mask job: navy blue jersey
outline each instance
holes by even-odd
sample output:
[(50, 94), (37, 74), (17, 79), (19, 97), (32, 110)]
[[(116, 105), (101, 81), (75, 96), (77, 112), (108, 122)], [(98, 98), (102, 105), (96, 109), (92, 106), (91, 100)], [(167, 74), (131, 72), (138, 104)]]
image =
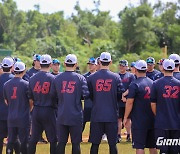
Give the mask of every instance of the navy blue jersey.
[[(86, 99), (84, 101), (84, 108), (92, 108), (92, 102), (90, 98)], [(91, 75), (91, 74), (92, 73), (88, 72), (83, 75), (86, 79)]]
[(155, 75), (153, 79), (154, 82), (156, 80), (159, 79), (165, 75), (161, 72), (156, 74)]
[(83, 120), (83, 113), (82, 108), (81, 97), (85, 97), (83, 98), (89, 97), (89, 91), (87, 86), (87, 82), (84, 76), (81, 75), (75, 72), (67, 71), (65, 71), (57, 76), (55, 79), (51, 88), (51, 95), (58, 98), (58, 113), (57, 122), (58, 124), (67, 125), (77, 125), (82, 124)]
[(8, 127), (28, 127), (29, 125), (29, 117), (30, 109), (28, 95), (28, 82), (20, 78), (14, 77), (14, 78), (6, 82), (4, 86), (4, 98), (7, 100), (8, 104)]
[(147, 77), (140, 77), (138, 78), (130, 84), (129, 89), (128, 98), (134, 98), (133, 108), (131, 113), (132, 123), (132, 128), (135, 129), (149, 129), (153, 128), (154, 122), (154, 117), (153, 113), (151, 109), (150, 95), (150, 91), (153, 83), (153, 81)]
[(124, 89), (119, 75), (108, 70), (104, 69), (102, 69), (93, 74), (89, 76), (88, 80), (88, 84), (90, 92), (90, 98), (92, 99), (93, 103), (91, 117), (91, 122), (117, 122), (118, 116), (118, 100), (121, 99), (122, 95), (122, 94), (125, 90)]
[(154, 81), (154, 76), (159, 73), (161, 72), (155, 69), (151, 72), (146, 71), (148, 72), (146, 72), (146, 76), (150, 78), (150, 79)]
[(154, 82), (152, 87), (151, 94), (151, 102), (155, 102), (156, 104), (156, 111), (155, 124), (155, 128), (162, 129), (180, 129), (180, 81), (173, 77), (167, 76), (166, 76)]
[(174, 72), (173, 75), (176, 79), (180, 80), (180, 72)]
[(55, 76), (56, 76), (60, 74), (60, 72), (57, 74), (56, 74), (53, 72), (50, 73)]
[(24, 78), (27, 82), (30, 78), (31, 77), (36, 74), (36, 73), (40, 71), (41, 70), (38, 70), (33, 67), (29, 69), (30, 70), (27, 70), (26, 74), (23, 76), (23, 80)]
[(3, 94), (3, 89), (4, 83), (13, 78), (15, 76), (9, 73), (2, 73), (4, 74), (0, 75), (0, 120), (7, 120), (8, 112), (8, 106), (5, 104)]
[(46, 107), (55, 107), (55, 101), (54, 103), (52, 96), (51, 98), (49, 91), (50, 93), (50, 88), (52, 83), (54, 79), (54, 77), (51, 73), (42, 71), (39, 71), (39, 72), (32, 76), (29, 81), (29, 96), (32, 100), (33, 98), (34, 104), (35, 106)]
[(86, 78), (90, 76), (91, 74), (92, 73), (88, 72), (83, 75), (85, 78)]
[[(119, 73), (122, 83), (125, 89), (125, 92), (128, 88), (129, 90), (129, 87), (130, 83), (136, 79), (134, 75), (132, 73), (128, 72), (127, 72), (124, 74)], [(125, 103), (121, 100), (119, 102), (119, 107), (125, 107)]]

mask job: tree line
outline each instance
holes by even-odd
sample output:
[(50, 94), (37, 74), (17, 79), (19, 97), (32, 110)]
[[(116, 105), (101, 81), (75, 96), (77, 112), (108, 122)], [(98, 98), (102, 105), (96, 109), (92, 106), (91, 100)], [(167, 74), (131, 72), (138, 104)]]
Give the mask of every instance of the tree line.
[(112, 55), (115, 63), (112, 67), (114, 69), (117, 62), (121, 59), (126, 59), (131, 62), (140, 58), (144, 59), (150, 56), (154, 56), (156, 60), (160, 59), (162, 57), (161, 52), (161, 48), (167, 45), (168, 49), (168, 53), (179, 53), (180, 41), (180, 17), (178, 13), (180, 12), (180, 0), (177, 3), (171, 2), (164, 3), (160, 0), (159, 0), (153, 5), (146, 0), (140, 0), (140, 5), (135, 7), (131, 4), (118, 13), (119, 21), (114, 21), (109, 11), (102, 11), (99, 9), (100, 5), (100, 0), (94, 0), (94, 9), (90, 10), (86, 9), (86, 10), (81, 9), (78, 0), (74, 8), (76, 13), (67, 18), (64, 17), (64, 12), (60, 11), (53, 13), (41, 13), (39, 4), (34, 6), (35, 10), (25, 11), (18, 10), (16, 3), (12, 0), (0, 0), (0, 49), (11, 49), (13, 52), (13, 56), (17, 56), (30, 66), (32, 60), (31, 56), (35, 53), (43, 54), (44, 53), (50, 54), (53, 58), (57, 58), (63, 62), (65, 56), (69, 53), (73, 53), (77, 55), (79, 60), (79, 64), (83, 72), (86, 71), (86, 63), (89, 57), (98, 57), (102, 51), (109, 51)]

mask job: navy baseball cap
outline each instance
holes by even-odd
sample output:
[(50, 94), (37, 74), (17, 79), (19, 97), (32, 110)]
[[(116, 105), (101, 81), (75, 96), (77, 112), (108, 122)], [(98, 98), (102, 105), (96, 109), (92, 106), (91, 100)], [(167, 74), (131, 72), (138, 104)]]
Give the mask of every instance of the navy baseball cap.
[(133, 67), (135, 67), (135, 64), (137, 63), (133, 62), (132, 62), (130, 66)]
[(86, 63), (89, 64), (95, 64), (96, 60), (94, 57), (92, 57), (88, 59), (90, 60)]
[(36, 53), (33, 57), (33, 60), (36, 61), (40, 61), (41, 55), (37, 54)]
[(52, 64), (60, 64), (60, 61), (57, 59), (53, 59)]
[(126, 66), (128, 66), (128, 61), (126, 60), (120, 60), (119, 63), (119, 65)]
[(146, 63), (150, 65), (156, 64), (155, 63), (155, 59), (153, 57), (149, 57), (146, 59)]

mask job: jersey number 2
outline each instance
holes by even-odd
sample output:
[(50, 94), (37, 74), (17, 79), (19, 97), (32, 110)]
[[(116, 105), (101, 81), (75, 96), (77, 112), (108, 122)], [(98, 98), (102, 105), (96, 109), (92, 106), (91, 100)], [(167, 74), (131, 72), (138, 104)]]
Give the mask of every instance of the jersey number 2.
[(146, 86), (148, 87), (145, 87), (146, 94), (144, 95), (144, 99), (150, 99), (150, 87)]

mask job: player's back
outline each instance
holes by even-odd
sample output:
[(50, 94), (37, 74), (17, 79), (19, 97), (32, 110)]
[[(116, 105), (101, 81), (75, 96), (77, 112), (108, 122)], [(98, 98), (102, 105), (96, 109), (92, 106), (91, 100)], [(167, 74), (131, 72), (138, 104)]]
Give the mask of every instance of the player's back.
[(82, 123), (82, 107), (81, 98), (82, 96), (86, 97), (90, 94), (89, 93), (86, 80), (85, 77), (75, 72), (70, 71), (66, 71), (62, 73), (55, 78), (52, 90), (52, 94), (54, 93), (54, 89), (56, 91), (58, 98), (58, 120), (61, 124), (66, 125), (76, 125)]
[(180, 80), (180, 72), (174, 72), (173, 75), (176, 79)]
[(121, 80), (118, 74), (116, 74), (108, 70), (104, 69), (102, 69), (93, 74), (89, 76), (88, 83), (91, 98), (93, 102), (93, 105), (91, 117), (91, 121), (96, 122), (116, 122), (118, 118), (118, 106), (117, 101), (120, 97), (122, 93), (122, 91), (124, 91)]
[(8, 126), (11, 127), (20, 127), (27, 126), (29, 122), (29, 115), (30, 109), (29, 105), (28, 92), (28, 82), (20, 78), (15, 77), (4, 84), (4, 96), (5, 98), (8, 102)]
[(0, 77), (0, 111), (1, 109), (0, 116), (0, 120), (7, 120), (8, 110), (8, 108), (4, 101), (3, 92), (3, 87), (5, 83), (6, 82), (15, 76), (10, 73), (3, 73)]
[(47, 72), (41, 71), (39, 72), (30, 78), (29, 82), (30, 94), (30, 98), (33, 98), (34, 104), (34, 106), (45, 107), (54, 107), (54, 106), (50, 93), (49, 93), (52, 81), (54, 80), (54, 76), (51, 73)]
[(151, 111), (150, 93), (153, 82), (152, 80), (147, 77), (140, 77), (131, 83), (129, 90), (128, 98), (134, 98), (133, 108), (131, 116), (132, 120), (132, 128), (136, 129), (138, 128), (145, 129), (149, 128), (147, 129), (153, 128), (154, 122), (154, 116), (152, 110)]
[(180, 129), (180, 94), (179, 89), (180, 85), (180, 81), (173, 77), (169, 76), (166, 76), (154, 82), (152, 90), (152, 102), (156, 102), (157, 105), (156, 110), (156, 118), (155, 127), (160, 128), (172, 129), (172, 128), (176, 129)]

